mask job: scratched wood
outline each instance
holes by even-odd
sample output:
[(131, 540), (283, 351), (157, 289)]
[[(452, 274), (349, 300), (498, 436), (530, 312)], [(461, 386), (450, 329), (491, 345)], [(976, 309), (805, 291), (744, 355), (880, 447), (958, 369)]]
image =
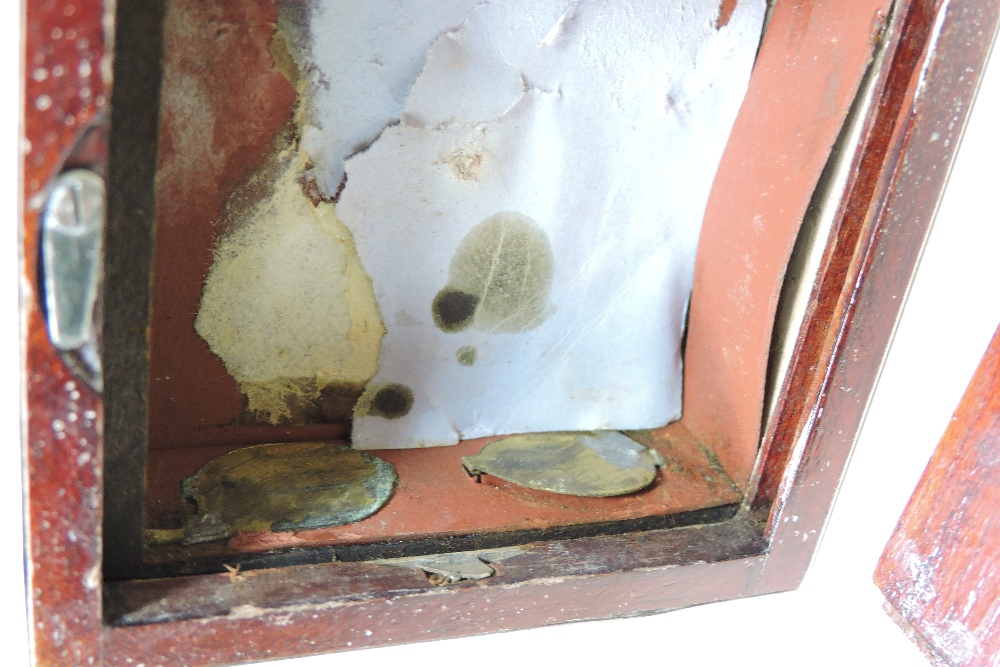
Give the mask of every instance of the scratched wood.
[[(52, 2), (28, 2), (24, 38), (24, 121), (25, 153), (23, 159), (21, 282), (24, 399), (29, 410), (23, 424), (25, 464), (29, 472), (26, 479), (26, 568), (33, 657), (39, 665), (86, 665), (95, 661), (100, 637), (100, 517), (101, 459), (99, 422), (101, 407), (99, 397), (71, 374), (48, 341), (35, 278), (37, 271), (39, 214), (48, 182), (58, 173), (80, 139), (106, 105), (106, 91), (102, 73), (105, 39), (102, 26), (103, 4), (98, 0), (79, 0), (71, 5)], [(100, 157), (81, 149), (74, 158), (76, 166), (92, 166)]]
[[(911, 0), (897, 4), (897, 16), (884, 38), (888, 57), (875, 75), (877, 107), (854, 157), (860, 176), (851, 182), (806, 320), (790, 379), (782, 390), (777, 426), (767, 431), (754, 482), (759, 490), (737, 518), (714, 525), (537, 543), (497, 564), (498, 575), (484, 582), (434, 588), (420, 572), (361, 563), (333, 563), (103, 586), (98, 575), (101, 452), (97, 424), (88, 411), (101, 415), (98, 398), (76, 383), (48, 344), (36, 295), (25, 293), (28, 500), (28, 563), (34, 654), (37, 664), (172, 665), (222, 664), (488, 632), (583, 619), (666, 610), (694, 604), (792, 588), (801, 580), (825, 523), (949, 165), (1000, 10), (996, 3), (971, 0)], [(75, 14), (48, 0), (27, 0), (26, 133), (32, 148), (25, 159), (23, 285), (34, 285), (38, 196), (76, 140), (79, 128), (104, 104), (101, 81), (87, 78), (91, 101), (73, 112), (73, 124), (64, 119), (77, 98), (61, 89), (67, 79), (33, 79), (33, 68), (43, 66), (84, 75), (83, 60), (97, 64), (103, 48), (100, 2), (74, 2)], [(793, 39), (823, 17), (835, 25), (858, 18), (859, 6), (842, 2), (839, 21), (828, 4), (778, 3), (775, 16), (786, 20), (784, 67), (794, 67), (795, 56), (809, 66), (809, 42)], [(877, 41), (882, 5), (870, 3), (864, 39)], [(926, 52), (941, 7), (947, 8), (931, 52)], [(952, 142), (929, 141), (932, 132), (951, 131)], [(73, 30), (73, 52), (54, 37), (57, 26), (62, 40)], [(108, 619), (100, 618), (102, 588), (107, 597)]]
[(998, 329), (938, 446), (922, 476), (878, 564), (874, 577), (894, 615), (920, 646), (946, 664), (956, 667), (995, 666), (1000, 655), (1000, 629), (996, 609), (1000, 595), (1000, 570), (995, 562), (1000, 545), (1000, 400), (1000, 333)]

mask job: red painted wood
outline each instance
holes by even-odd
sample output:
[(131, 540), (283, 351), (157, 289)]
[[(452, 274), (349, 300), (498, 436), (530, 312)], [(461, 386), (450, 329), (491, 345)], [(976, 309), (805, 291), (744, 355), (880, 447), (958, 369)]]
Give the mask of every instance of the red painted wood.
[(156, 232), (150, 342), (149, 449), (345, 438), (344, 426), (317, 425), (284, 429), (240, 423), (246, 401), (223, 364), (193, 328), (219, 230), (217, 224), (232, 192), (270, 159), (282, 132), (290, 132), (297, 95), (291, 83), (276, 70), (271, 50), (278, 10), (273, 0), (231, 1), (171, 0), (165, 7), (163, 77), (160, 104), (160, 144), (156, 182)]
[[(784, 273), (806, 209), (875, 48), (870, 38), (871, 23), (888, 11), (889, 2), (869, 1), (777, 3), (758, 55), (751, 82), (715, 178), (700, 237), (691, 298), (685, 364), (683, 422), (696, 438), (710, 447), (738, 486), (744, 489), (752, 472), (760, 443), (768, 357)], [(832, 272), (826, 275), (838, 295), (843, 275)]]
[[(759, 445), (768, 350), (784, 272), (802, 217), (872, 54), (871, 25), (888, 8), (885, 0), (857, 0), (842, 5), (780, 5), (771, 19), (748, 91), (715, 181), (699, 246), (685, 364), (684, 425), (707, 447), (741, 490), (750, 476)], [(165, 71), (161, 123), (162, 145), (158, 181), (157, 269), (154, 273), (151, 337), (150, 450), (176, 450), (151, 454), (151, 471), (184, 470), (193, 474), (192, 462), (204, 460), (203, 452), (181, 453), (176, 449), (343, 436), (324, 425), (280, 427), (236, 423), (243, 404), (234, 382), (192, 327), (216, 234), (215, 221), (237, 183), (263, 160), (293, 109), (287, 83), (274, 69), (271, 50), (273, 7), (263, 0), (238, 9), (220, 10), (225, 3), (172, 2), (167, 11)], [(401, 494), (370, 525), (397, 511), (418, 521), (388, 521), (400, 536), (427, 532), (427, 513), (419, 501), (403, 508), (411, 495)], [(399, 466), (404, 486), (435, 486), (425, 474), (416, 482), (405, 474), (440, 454), (421, 452), (383, 454)], [(654, 502), (665, 512), (727, 503), (724, 494), (693, 505), (687, 488), (672, 488), (670, 503)], [(247, 115), (247, 105), (233, 103), (247, 87), (247, 80), (257, 81), (256, 114)], [(195, 83), (210, 91), (205, 107), (192, 113), (188, 96)], [(445, 486), (459, 511), (469, 498), (464, 487)], [(213, 128), (210, 142), (179, 141), (186, 131), (197, 136), (205, 125)], [(176, 483), (157, 476), (148, 478), (151, 489), (167, 488), (176, 497)], [(461, 532), (478, 527), (473, 523), (453, 524), (442, 520), (439, 532)], [(239, 37), (225, 27), (235, 21), (246, 25), (255, 38)], [(294, 537), (297, 544), (329, 542), (327, 533)], [(591, 521), (611, 520), (622, 516), (610, 507)], [(574, 523), (581, 519), (570, 510), (552, 520)], [(523, 509), (495, 505), (496, 514), (522, 514)], [(337, 531), (369, 539), (369, 528)], [(478, 525), (481, 530), (496, 528), (496, 520)], [(153, 500), (166, 510), (172, 509), (159, 495)], [(839, 275), (830, 284), (840, 289)]]
[[(28, 410), (23, 433), (24, 456), (27, 468), (26, 560), (32, 654), (38, 665), (86, 665), (100, 662), (100, 415), (100, 398), (72, 375), (49, 343), (35, 285), (38, 219), (48, 181), (57, 174), (81, 132), (105, 105), (103, 3), (98, 0), (74, 0), (70, 2), (28, 0), (25, 5), (23, 212), (22, 274), (29, 278), (21, 282), (22, 334), (25, 340), (24, 397)], [(85, 150), (77, 162), (88, 162)]]
[(1000, 620), (997, 613), (1000, 602), (1000, 567), (996, 561), (1000, 548), (1000, 410), (1000, 333), (998, 329), (879, 561), (874, 578), (898, 618), (923, 648), (948, 665), (956, 667), (993, 667), (1000, 658)]

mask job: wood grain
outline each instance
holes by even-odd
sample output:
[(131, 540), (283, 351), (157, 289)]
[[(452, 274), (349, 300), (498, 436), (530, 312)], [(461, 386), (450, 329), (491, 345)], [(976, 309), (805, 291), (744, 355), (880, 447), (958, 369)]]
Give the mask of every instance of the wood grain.
[(1000, 548), (1000, 409), (1000, 329), (992, 341), (915, 490), (879, 562), (874, 579), (900, 622), (920, 645), (950, 666), (995, 666), (1000, 658), (1000, 625), (997, 612), (1000, 601), (1000, 567), (996, 561)]

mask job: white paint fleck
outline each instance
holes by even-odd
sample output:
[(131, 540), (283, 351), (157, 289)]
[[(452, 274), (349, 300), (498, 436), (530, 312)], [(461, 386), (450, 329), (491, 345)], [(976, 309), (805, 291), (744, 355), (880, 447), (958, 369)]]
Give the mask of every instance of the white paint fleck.
[(35, 108), (39, 111), (46, 111), (52, 107), (52, 100), (50, 96), (44, 94), (37, 97), (35, 101)]
[(968, 600), (963, 610), (962, 615), (964, 617), (968, 617), (975, 602), (977, 598), (977, 589), (972, 589), (969, 594)]
[(97, 590), (100, 585), (101, 579), (101, 568), (100, 563), (96, 563), (92, 567), (88, 569), (83, 581), (84, 585), (87, 590)]

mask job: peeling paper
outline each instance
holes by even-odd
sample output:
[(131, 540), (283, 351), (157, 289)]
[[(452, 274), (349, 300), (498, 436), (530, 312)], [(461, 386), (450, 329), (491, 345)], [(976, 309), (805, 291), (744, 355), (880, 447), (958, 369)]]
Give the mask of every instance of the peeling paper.
[(386, 126), (397, 120), (404, 107), (408, 93), (423, 66), (427, 50), (442, 31), (460, 26), (470, 12), (481, 0), (437, 0), (430, 2), (415, 0), (367, 0), (363, 2), (307, 2), (309, 14), (308, 29), (310, 47), (305, 57), (309, 91), (308, 119), (302, 127), (302, 148), (314, 159), (317, 184), (325, 196), (331, 197), (338, 191), (344, 174), (343, 159), (374, 141)]
[(681, 340), (699, 230), (711, 184), (747, 84), (764, 17), (765, 0), (742, 0), (723, 29), (716, 29), (717, 3), (544, 0), (527, 4), (449, 2), (433, 9), (416, 2), (377, 3), (348, 8), (324, 2), (311, 14), (312, 60), (329, 87), (314, 86), (303, 144), (314, 159), (314, 175), (328, 193), (340, 186), (341, 163), (347, 178), (336, 210), (352, 233), (386, 325), (377, 371), (354, 413), (353, 444), (361, 449), (455, 444), (463, 438), (530, 432), (653, 428), (678, 418), (681, 410)]

